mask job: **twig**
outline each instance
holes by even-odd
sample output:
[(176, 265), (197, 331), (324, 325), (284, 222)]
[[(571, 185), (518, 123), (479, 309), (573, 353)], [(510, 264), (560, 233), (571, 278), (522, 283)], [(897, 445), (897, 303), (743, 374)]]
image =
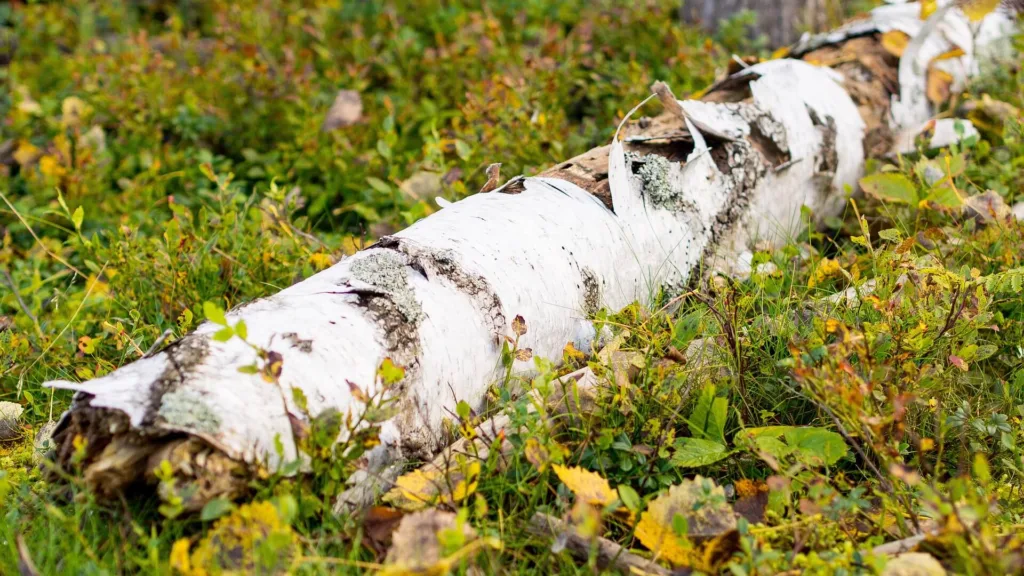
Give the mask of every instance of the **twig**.
[(882, 555), (895, 556), (910, 551), (926, 538), (929, 534), (919, 534), (902, 539), (885, 543), (873, 548), (872, 552), (877, 555)]
[[(968, 294), (966, 293), (961, 294), (961, 289), (959, 286), (954, 289), (950, 305), (950, 309), (944, 324), (938, 335), (934, 338), (937, 341), (949, 330), (953, 327), (961, 315), (967, 302)], [(962, 298), (958, 309), (957, 310), (956, 301), (958, 297)]]
[(23, 224), (30, 234), (45, 253), (58, 262), (70, 269), (83, 278), (88, 278), (88, 276), (59, 256), (51, 251), (49, 249), (36, 234), (29, 224), (2, 192), (0, 192), (0, 197), (7, 205), (19, 220)]
[(37, 317), (33, 315), (29, 308), (23, 300), (16, 285), (7, 268), (5, 267), (1, 269), (6, 281), (9, 285), (18, 303), (22, 310), (33, 323), (39, 337), (42, 338), (43, 334), (40, 326)]
[(39, 576), (40, 574), (32, 559), (22, 534), (16, 535), (16, 546), (18, 554), (18, 568), (20, 576)]
[(173, 329), (166, 329), (156, 340), (146, 352), (142, 356), (142, 358), (147, 358), (153, 355), (163, 343), (167, 338), (173, 334)]
[(835, 424), (838, 430), (848, 444), (849, 443), (880, 481), (884, 490), (891, 493), (894, 491), (893, 487), (886, 477), (884, 476), (875, 464), (867, 455), (861, 447), (846, 430), (839, 418), (835, 414), (828, 406), (809, 395), (803, 395), (807, 398), (820, 409), (828, 414)]
[(670, 576), (672, 572), (647, 559), (627, 551), (617, 543), (602, 537), (586, 538), (580, 535), (565, 522), (544, 513), (536, 512), (531, 519), (527, 531), (535, 535), (559, 539), (564, 538), (566, 548), (572, 556), (581, 561), (589, 561), (592, 552), (596, 554), (596, 562), (599, 569), (604, 570), (611, 568), (629, 574), (645, 574), (663, 576)]

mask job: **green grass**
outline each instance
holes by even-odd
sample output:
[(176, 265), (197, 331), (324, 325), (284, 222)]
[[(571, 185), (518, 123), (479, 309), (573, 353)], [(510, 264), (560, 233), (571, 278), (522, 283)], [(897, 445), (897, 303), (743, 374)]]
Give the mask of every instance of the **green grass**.
[[(226, 308), (287, 287), (387, 232), (434, 211), (432, 200), (408, 195), (408, 182), (417, 180), (450, 199), (479, 190), (490, 162), (503, 162), (502, 174), (532, 173), (607, 141), (617, 122), (657, 78), (682, 95), (705, 86), (739, 44), (731, 34), (713, 40), (675, 23), (676, 2), (655, 1), (631, 8), (605, 3), (522, 0), (480, 8), (467, 3), (249, 2), (64, 2), (0, 7), (0, 41), (18, 46), (2, 74), (0, 145), (7, 146), (0, 178), (0, 398), (25, 406), (24, 440), (0, 445), (0, 574), (17, 572), (19, 536), (41, 574), (175, 573), (188, 542), (193, 559), (245, 549), (251, 570), (273, 573), (283, 557), (300, 574), (355, 572), (386, 559), (378, 520), (331, 514), (332, 498), (355, 453), (329, 449), (330, 421), (317, 422), (309, 444), (316, 473), (296, 479), (276, 475), (251, 482), (246, 509), (218, 501), (197, 516), (174, 516), (172, 503), (127, 494), (124, 500), (98, 501), (72, 473), (56, 479), (34, 465), (31, 438), (71, 397), (40, 388), (45, 379), (92, 379), (141, 356), (166, 329), (178, 338), (202, 320), (204, 301)], [(736, 542), (720, 545), (732, 558), (711, 567), (731, 574), (771, 574), (795, 568), (813, 573), (875, 573), (885, 561), (868, 553), (874, 545), (907, 535), (915, 521), (941, 527), (926, 547), (955, 573), (998, 574), (1022, 570), (1022, 542), (1010, 535), (1024, 522), (1020, 503), (1024, 406), (1024, 305), (1020, 289), (1024, 228), (1015, 222), (983, 223), (948, 205), (950, 194), (924, 182), (924, 167), (964, 166), (945, 178), (965, 198), (991, 189), (1009, 204), (1024, 199), (1024, 128), (1019, 117), (1000, 123), (973, 112), (984, 137), (949, 151), (900, 159), (891, 169), (908, 177), (917, 195), (940, 202), (907, 205), (863, 197), (824, 231), (807, 233), (774, 251), (754, 254), (761, 271), (742, 283), (718, 279), (648, 308), (600, 312), (624, 352), (642, 359), (637, 375), (618, 374), (605, 362), (568, 351), (562, 367), (541, 364), (542, 377), (520, 385), (546, 396), (554, 377), (587, 364), (606, 381), (584, 419), (531, 414), (505, 383), (495, 385), (492, 406), (509, 412), (519, 427), (509, 458), (483, 461), (463, 499), (436, 505), (495, 542), (452, 566), (456, 572), (547, 574), (594, 572), (596, 560), (578, 561), (524, 530), (535, 511), (576, 519), (580, 527), (643, 553), (634, 522), (662, 492), (699, 474), (744, 495), (771, 486), (760, 525), (740, 521)], [(601, 511), (583, 505), (555, 473), (555, 464), (599, 473), (617, 492)], [(1018, 68), (989, 71), (970, 91), (1024, 108), (1024, 81)], [(320, 124), (340, 89), (359, 91), (364, 108), (359, 123), (324, 133)], [(798, 446), (744, 439), (752, 428), (794, 426), (806, 436)], [(696, 337), (715, 344), (709, 363), (675, 361)], [(871, 279), (875, 290), (850, 307), (825, 298)], [(439, 534), (445, 552), (461, 550), (468, 542), (453, 529)], [(719, 445), (729, 456), (697, 463), (694, 448)], [(454, 435), (487, 416), (461, 413)]]

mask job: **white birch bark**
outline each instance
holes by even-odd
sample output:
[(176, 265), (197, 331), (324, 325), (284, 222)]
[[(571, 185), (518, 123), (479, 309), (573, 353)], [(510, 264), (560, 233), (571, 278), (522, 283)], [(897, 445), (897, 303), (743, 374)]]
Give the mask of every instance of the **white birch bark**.
[[(47, 385), (78, 391), (72, 409), (63, 416), (57, 437), (89, 429), (102, 437), (130, 437), (135, 446), (180, 433), (200, 438), (233, 459), (270, 468), (298, 457), (290, 419), (306, 419), (293, 401), (292, 388), (302, 388), (311, 416), (331, 407), (357, 414), (363, 407), (350, 390), (349, 381), (371, 394), (377, 391), (376, 369), (385, 357), (406, 368), (405, 379), (391, 392), (399, 398), (397, 415), (384, 424), (371, 466), (436, 451), (443, 436), (442, 422), (461, 399), (479, 407), (489, 386), (499, 378), (502, 341), (514, 316), (523, 315), (530, 327), (520, 344), (547, 359), (559, 359), (566, 342), (589, 351), (595, 332), (587, 317), (600, 306), (617, 309), (636, 301), (648, 305), (660, 290), (683, 288), (709, 255), (729, 271), (742, 273), (755, 241), (783, 240), (801, 232), (801, 206), (808, 206), (818, 219), (841, 212), (849, 187), (855, 188), (863, 166), (865, 124), (841, 74), (794, 59), (761, 62), (730, 79), (750, 89), (743, 102), (682, 101), (692, 149), (683, 161), (632, 153), (618, 139), (611, 145), (607, 169), (612, 206), (570, 181), (551, 178), (527, 178), (513, 183), (521, 192), (497, 191), (468, 197), (318, 274), (287, 289), (228, 312), (228, 322), (246, 321), (249, 342), (280, 354), (284, 362), (278, 385), (238, 370), (257, 361), (254, 349), (237, 339), (221, 343), (210, 338), (218, 327), (207, 323), (159, 353), (87, 382), (54, 381)], [(934, 112), (923, 95), (922, 64), (957, 45), (965, 56), (943, 63), (960, 83), (977, 70), (980, 47), (1005, 37), (1011, 22), (1001, 14), (989, 15), (976, 31), (955, 8), (931, 24), (936, 33), (912, 41), (914, 65), (899, 66), (901, 93), (893, 101), (892, 131), (915, 133)], [(898, 28), (913, 37), (929, 28), (917, 19), (920, 8), (912, 3), (880, 7), (870, 18), (821, 37), (803, 39), (794, 54), (859, 35)], [(694, 126), (706, 126), (734, 140), (702, 135)], [(516, 361), (515, 372), (530, 373), (533, 363)]]

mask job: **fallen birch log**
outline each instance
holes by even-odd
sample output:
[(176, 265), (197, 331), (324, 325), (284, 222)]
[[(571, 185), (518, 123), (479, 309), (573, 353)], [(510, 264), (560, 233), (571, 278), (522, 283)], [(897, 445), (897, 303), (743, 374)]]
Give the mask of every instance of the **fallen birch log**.
[[(300, 458), (295, 431), (324, 410), (335, 409), (358, 420), (366, 409), (363, 397), (384, 394), (394, 399), (394, 416), (380, 425), (380, 443), (366, 462), (371, 471), (413, 457), (428, 459), (445, 443), (444, 421), (460, 400), (479, 407), (489, 386), (499, 379), (504, 339), (513, 334), (513, 317), (524, 316), (531, 326), (519, 343), (541, 357), (557, 360), (568, 341), (587, 351), (597, 334), (588, 319), (600, 307), (618, 309), (636, 301), (649, 305), (661, 291), (677, 291), (709, 265), (730, 274), (748, 272), (753, 244), (793, 238), (807, 224), (800, 208), (809, 207), (816, 223), (842, 210), (860, 175), (865, 157), (887, 155), (925, 131), (935, 146), (955, 136), (950, 121), (929, 123), (935, 111), (925, 95), (927, 70), (942, 67), (958, 89), (1014, 28), (1008, 15), (994, 12), (975, 24), (948, 4), (922, 23), (917, 3), (887, 5), (840, 30), (802, 40), (787, 58), (752, 65), (712, 85), (699, 100), (677, 101), (663, 85), (657, 92), (667, 111), (659, 117), (625, 123), (610, 146), (595, 149), (532, 178), (515, 178), (499, 189), (461, 200), (288, 289), (229, 311), (227, 323), (245, 322), (247, 340), (214, 338), (220, 327), (209, 322), (160, 351), (89, 382), (54, 381), (46, 385), (77, 391), (71, 409), (62, 416), (55, 435), (58, 463), (80, 462), (88, 484), (110, 493), (144, 476), (161, 458), (185, 458), (189, 480), (204, 484), (207, 497), (230, 494), (245, 482), (233, 480), (258, 467), (271, 470)], [(388, 389), (378, 377), (378, 367), (386, 357), (404, 369), (404, 378)], [(900, 59), (886, 51), (880, 35), (897, 30), (911, 38)], [(516, 360), (514, 372), (529, 374), (533, 362)], [(250, 373), (262, 362), (271, 375)], [(305, 411), (296, 402), (296, 388), (306, 400)], [(935, 61), (957, 47), (963, 54)]]

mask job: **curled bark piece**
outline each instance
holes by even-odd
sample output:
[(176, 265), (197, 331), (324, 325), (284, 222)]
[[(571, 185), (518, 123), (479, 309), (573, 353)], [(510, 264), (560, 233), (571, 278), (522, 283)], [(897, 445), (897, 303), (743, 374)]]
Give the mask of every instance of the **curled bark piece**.
[[(842, 210), (846, 188), (856, 186), (865, 156), (866, 118), (894, 135), (919, 126), (917, 111), (903, 115), (881, 114), (874, 102), (890, 103), (899, 88), (878, 79), (896, 73), (897, 61), (879, 60), (875, 67), (831, 69), (795, 59), (756, 63), (718, 84), (701, 99), (677, 102), (683, 112), (625, 124), (621, 132), (634, 142), (613, 141), (532, 178), (517, 178), (493, 191), (461, 200), (290, 288), (227, 313), (229, 324), (245, 320), (249, 341), (274, 358), (280, 375), (268, 383), (261, 375), (240, 372), (259, 360), (251, 345), (236, 339), (221, 343), (212, 337), (219, 327), (208, 323), (157, 353), (85, 383), (58, 381), (48, 385), (78, 391), (71, 409), (61, 418), (55, 438), (61, 463), (82, 455), (86, 477), (115, 489), (143, 473), (151, 455), (183, 437), (195, 438), (232, 461), (272, 469), (301, 458), (292, 432), (329, 408), (357, 418), (367, 409), (362, 397), (389, 394), (396, 414), (380, 426), (380, 445), (368, 456), (368, 474), (410, 457), (430, 458), (444, 443), (444, 421), (462, 399), (477, 409), (501, 373), (502, 339), (512, 334), (512, 318), (522, 315), (531, 327), (519, 343), (537, 356), (558, 360), (567, 341), (586, 351), (597, 334), (587, 317), (599, 306), (617, 309), (633, 303), (651, 304), (661, 291), (678, 291), (708, 263), (730, 273), (749, 265), (754, 242), (790, 239), (806, 224), (801, 208), (808, 207), (817, 222)], [(880, 42), (863, 36), (899, 25), (911, 38), (923, 28), (914, 10), (888, 5), (874, 12), (860, 42)], [(389, 388), (377, 379), (377, 368), (386, 357), (405, 369), (404, 379)], [(950, 10), (935, 28), (957, 34), (967, 25), (958, 10)], [(978, 50), (964, 46), (964, 76), (975, 69)], [(514, 372), (529, 376), (534, 363), (516, 359)], [(980, 23), (981, 30), (991, 30), (1006, 17), (994, 15)], [(130, 475), (112, 475), (110, 463), (125, 462)], [(306, 411), (295, 403), (296, 388), (306, 400)], [(997, 34), (979, 34), (978, 47)], [(845, 31), (833, 40), (842, 43), (850, 37)]]
[(578, 534), (568, 523), (546, 514), (537, 511), (531, 519), (528, 528), (530, 533), (564, 542), (566, 550), (579, 561), (589, 561), (592, 552), (596, 555), (597, 567), (602, 570), (615, 569), (627, 574), (642, 574), (664, 576), (669, 576), (672, 572), (650, 560), (627, 551), (617, 543), (602, 537), (586, 538)]

